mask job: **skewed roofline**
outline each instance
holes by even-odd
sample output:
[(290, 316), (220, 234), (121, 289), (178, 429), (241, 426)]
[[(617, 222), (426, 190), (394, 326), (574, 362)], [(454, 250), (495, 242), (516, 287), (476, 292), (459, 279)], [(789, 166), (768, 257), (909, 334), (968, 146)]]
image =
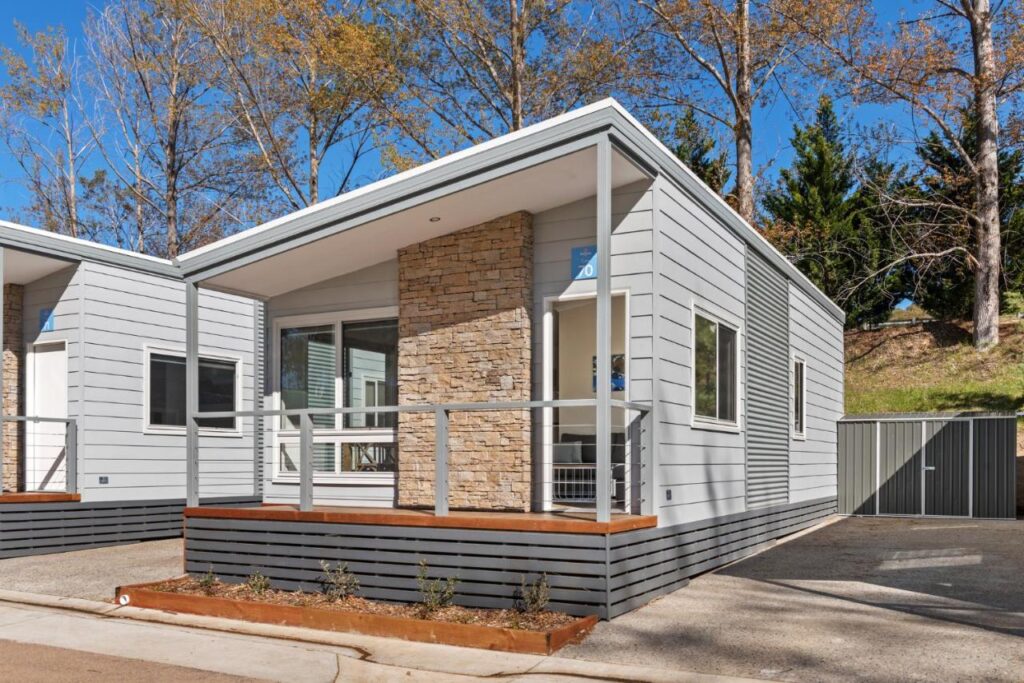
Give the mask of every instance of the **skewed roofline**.
[(69, 261), (92, 261), (180, 280), (202, 281), (205, 274), (236, 260), (286, 245), (295, 239), (318, 239), (351, 227), (366, 215), (413, 202), (421, 195), (458, 192), (458, 184), (485, 172), (523, 163), (559, 147), (607, 134), (616, 148), (653, 177), (659, 175), (676, 186), (749, 246), (767, 259), (839, 321), (845, 321), (845, 313), (717, 194), (680, 161), (660, 140), (611, 97), (493, 139), (294, 212), (180, 255), (172, 261), (0, 220), (0, 245)]
[(0, 219), (0, 246), (17, 251), (23, 251), (72, 263), (84, 261), (96, 262), (146, 273), (172, 279), (181, 279), (180, 268), (170, 260), (139, 253), (107, 245), (23, 225)]
[(185, 279), (200, 282), (215, 269), (230, 269), (231, 263), (286, 247), (290, 241), (311, 241), (351, 228), (372, 211), (377, 215), (391, 207), (414, 202), (420, 195), (459, 191), (457, 185), (483, 172), (514, 165), (522, 166), (530, 157), (598, 135), (608, 135), (617, 149), (652, 176), (659, 175), (678, 187), (748, 245), (788, 276), (789, 280), (819, 303), (837, 320), (844, 321), (846, 314), (717, 194), (706, 185), (659, 140), (614, 99), (608, 98), (471, 147), (281, 217), (181, 255), (175, 261)]

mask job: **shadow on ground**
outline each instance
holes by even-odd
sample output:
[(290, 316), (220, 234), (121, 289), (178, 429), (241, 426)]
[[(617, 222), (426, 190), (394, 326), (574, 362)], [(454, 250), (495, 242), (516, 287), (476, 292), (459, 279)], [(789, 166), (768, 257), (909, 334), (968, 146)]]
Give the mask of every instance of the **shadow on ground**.
[(697, 577), (690, 585), (639, 610), (599, 626), (587, 641), (566, 651), (569, 657), (683, 668), (699, 672), (793, 680), (1020, 680), (1024, 663), (1024, 522), (930, 519), (847, 518), (818, 529), (713, 574)]

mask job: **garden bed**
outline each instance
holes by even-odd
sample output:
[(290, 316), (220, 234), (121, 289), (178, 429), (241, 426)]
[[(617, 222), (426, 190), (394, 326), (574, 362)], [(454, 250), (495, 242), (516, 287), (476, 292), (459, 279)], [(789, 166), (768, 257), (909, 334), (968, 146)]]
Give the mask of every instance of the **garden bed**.
[(396, 638), (401, 639), (521, 653), (550, 654), (587, 634), (597, 622), (597, 616), (578, 618), (556, 612), (544, 611), (532, 614), (515, 610), (479, 609), (451, 606), (442, 607), (424, 615), (420, 605), (380, 602), (352, 596), (334, 600), (321, 593), (292, 592), (269, 589), (256, 593), (246, 584), (236, 585), (217, 582), (211, 586), (189, 576), (165, 581), (118, 587), (117, 599), (127, 598), (130, 606), (264, 623)]

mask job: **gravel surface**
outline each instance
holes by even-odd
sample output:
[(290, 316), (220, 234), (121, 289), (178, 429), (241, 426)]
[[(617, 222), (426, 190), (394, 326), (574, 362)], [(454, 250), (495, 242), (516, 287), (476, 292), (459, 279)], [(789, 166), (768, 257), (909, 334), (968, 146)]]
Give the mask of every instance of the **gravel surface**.
[(698, 672), (800, 681), (855, 680), (1023, 680), (1024, 660), (1024, 522), (939, 519), (846, 518), (716, 572), (696, 578), (688, 586), (612, 622), (602, 622), (584, 643), (562, 650), (563, 656), (599, 661), (683, 668)]
[(116, 586), (167, 579), (182, 574), (182, 539), (169, 539), (105, 548), (101, 548), (47, 555), (4, 559), (0, 561), (0, 587), (9, 590), (97, 600), (112, 600)]

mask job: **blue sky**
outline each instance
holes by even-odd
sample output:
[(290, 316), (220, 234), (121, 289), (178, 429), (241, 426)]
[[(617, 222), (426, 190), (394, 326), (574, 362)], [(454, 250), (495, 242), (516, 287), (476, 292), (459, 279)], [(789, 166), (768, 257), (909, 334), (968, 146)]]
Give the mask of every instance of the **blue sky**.
[[(103, 6), (103, 0), (9, 0), (0, 4), (0, 45), (17, 48), (17, 34), (14, 27), (15, 20), (21, 22), (33, 33), (49, 26), (62, 25), (71, 39), (80, 41), (82, 36), (81, 26), (89, 10)], [(771, 183), (779, 168), (786, 166), (791, 158), (789, 139), (798, 115), (810, 116), (819, 89), (812, 84), (806, 90), (797, 113), (786, 98), (778, 98), (770, 107), (757, 111), (755, 123), (755, 170)], [(909, 118), (901, 108), (863, 107), (851, 111), (840, 105), (840, 114), (850, 121), (867, 127), (883, 121), (899, 126), (909, 125)], [(17, 181), (18, 170), (10, 156), (0, 150), (0, 173), (4, 179), (0, 211), (6, 213), (24, 203), (24, 191)], [(884, 20), (897, 19), (901, 11), (916, 12), (922, 3), (918, 0), (876, 1), (877, 8)], [(367, 180), (381, 173), (376, 169), (367, 169)], [(330, 184), (329, 170), (325, 181)]]

